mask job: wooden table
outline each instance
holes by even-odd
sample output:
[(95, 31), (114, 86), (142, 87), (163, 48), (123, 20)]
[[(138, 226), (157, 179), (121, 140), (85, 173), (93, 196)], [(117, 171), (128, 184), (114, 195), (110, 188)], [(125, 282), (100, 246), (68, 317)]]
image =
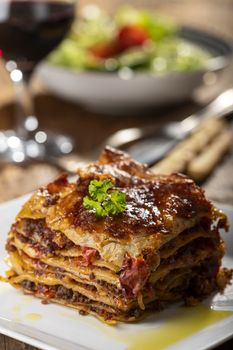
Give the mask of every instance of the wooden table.
[[(191, 113), (197, 111), (211, 99), (226, 88), (233, 86), (233, 61), (229, 68), (222, 76), (217, 85), (211, 86), (200, 94), (198, 102), (189, 101), (179, 106), (155, 110), (143, 115), (130, 115), (115, 117), (94, 114), (80, 109), (77, 105), (69, 103), (48, 94), (35, 78), (33, 85), (33, 90), (35, 95), (36, 111), (42, 126), (53, 130), (67, 133), (74, 137), (77, 143), (77, 150), (80, 154), (85, 155), (96, 147), (108, 136), (113, 132), (121, 128), (164, 123), (169, 120), (180, 120)], [(158, 1), (150, 0), (138, 1), (134, 0), (134, 4), (145, 5), (162, 12), (173, 16), (177, 22), (204, 28), (218, 33), (233, 41), (233, 22), (232, 18), (233, 8), (233, 0), (169, 0)], [(226, 203), (233, 204), (233, 180), (231, 175), (233, 170), (233, 158), (226, 158), (205, 185), (210, 197)], [(38, 178), (31, 182), (25, 181), (18, 191), (19, 185), (25, 176), (32, 178), (31, 173), (36, 169), (18, 169), (12, 166), (0, 170), (0, 184), (3, 174), (5, 180), (13, 179), (8, 184), (9, 191), (0, 187), (0, 202), (29, 191), (38, 186)], [(0, 66), (0, 129), (11, 127), (13, 123), (13, 92), (7, 76)], [(35, 348), (4, 336), (0, 334), (0, 350), (31, 350)], [(124, 3), (124, 0), (96, 0), (101, 6), (111, 11), (120, 3)], [(54, 176), (57, 172), (54, 167), (46, 165), (41, 171), (45, 176), (44, 181)], [(233, 348), (233, 339), (215, 348), (215, 350), (225, 350)], [(82, 0), (81, 6), (88, 1)], [(38, 173), (38, 167), (35, 172)], [(229, 173), (228, 177), (225, 172)], [(224, 175), (224, 183), (222, 180)]]

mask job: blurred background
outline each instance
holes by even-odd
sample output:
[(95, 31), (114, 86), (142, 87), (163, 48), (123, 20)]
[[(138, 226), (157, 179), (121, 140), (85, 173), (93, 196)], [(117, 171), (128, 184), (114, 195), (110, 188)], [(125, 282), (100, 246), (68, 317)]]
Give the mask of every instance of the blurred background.
[[(55, 133), (66, 134), (74, 140), (74, 149), (71, 155), (64, 155), (59, 160), (60, 167), (49, 161), (32, 164), (7, 164), (1, 161), (0, 184), (0, 201), (4, 201), (15, 197), (32, 190), (53, 178), (68, 164), (74, 169), (76, 162), (91, 159), (97, 154), (107, 138), (118, 130), (126, 128), (163, 125), (170, 121), (181, 120), (200, 109), (222, 92), (233, 85), (233, 58), (229, 56), (227, 66), (216, 78), (215, 74), (205, 75), (205, 86), (195, 92), (195, 96), (171, 105), (165, 102), (162, 106), (138, 111), (124, 110), (119, 112), (113, 108), (115, 113), (102, 110), (93, 112), (81, 107), (77, 101), (72, 101), (62, 96), (57, 94), (46, 86), (39, 70), (34, 73), (30, 87), (35, 104), (35, 113), (39, 120), (41, 130), (48, 129)], [(233, 42), (233, 0), (171, 0), (155, 1), (145, 0), (143, 1), (128, 1), (129, 5), (140, 8), (147, 8), (156, 14), (171, 17), (174, 23), (195, 28), (217, 36), (227, 42), (231, 47)], [(0, 67), (0, 130), (14, 128), (15, 94), (12, 83), (2, 61)], [(204, 184), (213, 198), (221, 201), (223, 191), (216, 193), (219, 175), (221, 179), (224, 164), (224, 173), (231, 171), (229, 157), (224, 157), (216, 171), (209, 176)], [(112, 14), (126, 1), (117, 0), (107, 1), (103, 0), (95, 1), (84, 1), (77, 1), (77, 14), (81, 14), (85, 6), (92, 4), (97, 5), (102, 11)], [(225, 191), (224, 200), (230, 202), (232, 198), (229, 191), (233, 191), (230, 183)], [(174, 91), (183, 88), (178, 85)], [(64, 85), (57, 81), (56, 85)], [(105, 88), (100, 85), (100, 89)]]

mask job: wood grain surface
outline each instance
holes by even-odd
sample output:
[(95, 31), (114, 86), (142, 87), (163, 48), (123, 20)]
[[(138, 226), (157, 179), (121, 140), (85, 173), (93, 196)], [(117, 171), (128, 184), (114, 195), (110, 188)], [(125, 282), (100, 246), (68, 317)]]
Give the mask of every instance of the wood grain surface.
[[(32, 90), (35, 96), (36, 112), (43, 127), (59, 132), (67, 133), (75, 138), (77, 145), (76, 151), (84, 156), (97, 147), (113, 132), (121, 128), (148, 125), (159, 125), (171, 120), (180, 120), (198, 110), (218, 94), (228, 88), (233, 86), (233, 61), (229, 67), (214, 86), (209, 86), (205, 91), (200, 91), (197, 99), (172, 108), (168, 106), (163, 109), (155, 110), (139, 115), (128, 115), (116, 117), (95, 114), (82, 110), (76, 105), (55, 97), (48, 93), (35, 76), (32, 85)], [(168, 14), (174, 18), (176, 22), (187, 24), (213, 32), (233, 42), (233, 0), (141, 0), (130, 1), (137, 6), (146, 6), (160, 13)], [(40, 180), (46, 182), (57, 173), (57, 169), (50, 165), (41, 165), (42, 168), (16, 168), (12, 165), (0, 168), (0, 202), (15, 197), (37, 187)], [(207, 194), (213, 199), (226, 203), (233, 204), (233, 156), (227, 156), (204, 185), (207, 190)], [(2, 66), (0, 66), (0, 130), (12, 127), (14, 121), (13, 117), (14, 107), (14, 93), (8, 77)], [(35, 350), (35, 348), (0, 334), (0, 350)], [(95, 2), (108, 11), (113, 11), (120, 4), (124, 4), (125, 0), (97, 0), (90, 2)], [(214, 349), (223, 350), (233, 349), (233, 340), (230, 340)], [(89, 2), (85, 0), (80, 0), (80, 7)], [(31, 174), (39, 173), (43, 172), (43, 180), (40, 175), (34, 176)], [(25, 180), (26, 175), (28, 180)]]

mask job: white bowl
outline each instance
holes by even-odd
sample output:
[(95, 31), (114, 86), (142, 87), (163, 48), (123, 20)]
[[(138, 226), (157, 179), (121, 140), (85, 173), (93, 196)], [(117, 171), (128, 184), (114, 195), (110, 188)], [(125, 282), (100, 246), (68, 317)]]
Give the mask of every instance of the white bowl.
[(153, 75), (149, 73), (138, 73), (122, 76), (117, 73), (97, 72), (86, 71), (82, 72), (43, 63), (39, 69), (39, 75), (42, 81), (49, 91), (61, 97), (77, 103), (90, 110), (114, 114), (124, 113), (128, 111), (139, 111), (146, 108), (156, 107), (179, 102), (189, 99), (197, 88), (205, 84), (205, 73), (210, 72), (219, 73), (226, 67), (231, 53), (231, 48), (227, 43), (216, 37), (199, 31), (188, 28), (183, 29), (182, 36), (196, 43), (212, 52), (213, 58), (208, 61), (207, 68), (190, 72), (177, 72), (160, 75)]

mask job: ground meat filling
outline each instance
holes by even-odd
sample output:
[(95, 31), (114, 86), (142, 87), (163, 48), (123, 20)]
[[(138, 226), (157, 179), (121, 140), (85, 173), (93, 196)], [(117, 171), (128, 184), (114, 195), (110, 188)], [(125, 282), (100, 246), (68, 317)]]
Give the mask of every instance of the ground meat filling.
[[(61, 299), (75, 305), (76, 304), (83, 304), (89, 308), (89, 310), (97, 313), (103, 316), (105, 320), (112, 319), (113, 315), (105, 310), (106, 305), (104, 303), (91, 300), (78, 292), (60, 285), (50, 286), (44, 284), (40, 284), (36, 285), (35, 283), (28, 280), (23, 280), (21, 283), (21, 287), (26, 291), (37, 294), (39, 296), (44, 297), (48, 299)], [(87, 311), (81, 310), (81, 315), (86, 315)], [(116, 309), (113, 313), (120, 314), (120, 311)]]
[(21, 287), (29, 291), (35, 291), (36, 287), (35, 283), (28, 280), (23, 280), (21, 283)]
[(118, 287), (105, 281), (101, 280), (96, 280), (97, 283), (101, 286), (105, 288), (111, 292), (112, 293), (118, 296), (119, 297), (126, 297), (126, 292), (124, 288), (119, 289)]
[(60, 285), (50, 286), (44, 284), (40, 284), (36, 285), (35, 283), (28, 280), (23, 280), (21, 283), (21, 287), (31, 292), (35, 292), (42, 295), (49, 296), (47, 292), (50, 292), (50, 297), (52, 298), (56, 298), (65, 300), (75, 304), (76, 303), (85, 303), (87, 304), (91, 302), (91, 300), (78, 292)]
[(37, 252), (42, 254), (53, 253), (62, 249), (69, 249), (73, 247), (74, 243), (69, 240), (62, 232), (54, 231), (47, 227), (44, 219), (39, 219), (35, 220), (31, 219), (25, 219), (16, 223), (18, 224), (13, 225), (12, 229), (16, 232), (17, 238), (23, 243), (27, 243), (31, 245)]

